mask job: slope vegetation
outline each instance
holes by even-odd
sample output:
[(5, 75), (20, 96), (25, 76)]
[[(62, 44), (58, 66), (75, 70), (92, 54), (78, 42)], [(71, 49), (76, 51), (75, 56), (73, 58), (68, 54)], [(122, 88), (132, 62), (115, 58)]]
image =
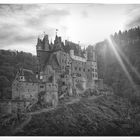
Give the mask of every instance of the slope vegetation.
[(64, 104), (60, 106), (59, 106), (55, 109), (48, 112), (41, 112), (43, 113), (33, 115), (31, 121), (24, 127), (22, 132), (18, 132), (16, 135), (30, 136), (31, 135), (36, 136), (34, 135), (49, 136), (82, 136), (82, 135), (86, 136), (90, 136), (121, 135), (139, 135), (139, 130), (140, 126), (139, 119), (140, 121), (139, 107), (135, 106), (134, 106), (127, 100), (114, 95), (110, 95), (112, 96), (103, 96), (96, 98), (83, 98), (78, 102), (76, 102), (72, 104)]

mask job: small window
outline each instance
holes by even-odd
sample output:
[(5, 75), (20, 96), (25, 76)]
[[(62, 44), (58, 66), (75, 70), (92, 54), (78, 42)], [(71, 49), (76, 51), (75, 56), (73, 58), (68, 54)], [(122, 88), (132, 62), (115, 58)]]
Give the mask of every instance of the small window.
[(45, 87), (41, 85), (40, 88), (44, 88)]
[(23, 79), (23, 76), (21, 76), (20, 79)]
[(64, 75), (61, 75), (61, 78), (64, 78)]
[(85, 68), (83, 70), (85, 73)]
[(79, 68), (79, 71), (81, 71), (81, 68)]
[(94, 76), (97, 77), (97, 74)]
[(75, 67), (75, 70), (77, 70), (77, 67)]

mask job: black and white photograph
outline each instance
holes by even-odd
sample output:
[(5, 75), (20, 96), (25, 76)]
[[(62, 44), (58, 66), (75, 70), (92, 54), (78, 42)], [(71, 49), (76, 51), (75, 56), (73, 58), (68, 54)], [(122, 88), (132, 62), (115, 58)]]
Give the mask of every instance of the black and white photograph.
[(113, 136), (140, 136), (140, 3), (125, 3), (121, 4), (105, 3), (43, 3), (0, 3), (0, 136), (53, 136), (84, 136), (88, 137)]

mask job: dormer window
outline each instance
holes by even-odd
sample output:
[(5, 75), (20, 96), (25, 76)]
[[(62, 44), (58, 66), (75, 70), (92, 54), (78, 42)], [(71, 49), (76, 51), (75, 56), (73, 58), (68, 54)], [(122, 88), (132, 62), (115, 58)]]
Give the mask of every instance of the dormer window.
[(24, 76), (20, 76), (19, 80), (20, 78), (20, 81), (25, 81), (25, 80)]
[(44, 88), (45, 87), (41, 85), (40, 88)]
[(41, 81), (43, 78), (42, 74), (40, 77)]

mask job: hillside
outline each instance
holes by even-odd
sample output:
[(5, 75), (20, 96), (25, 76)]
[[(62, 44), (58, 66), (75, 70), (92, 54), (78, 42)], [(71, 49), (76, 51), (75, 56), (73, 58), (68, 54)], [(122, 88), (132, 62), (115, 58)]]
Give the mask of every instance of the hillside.
[[(111, 44), (108, 39), (105, 40), (96, 44), (97, 60), (98, 66), (98, 70), (99, 78), (103, 78), (105, 83), (113, 88), (115, 94), (120, 96), (129, 98), (132, 102), (136, 102), (140, 104), (140, 73), (140, 28), (138, 27), (122, 32), (120, 31), (110, 36)], [(118, 56), (116, 54), (117, 52)]]
[(11, 97), (11, 85), (13, 80), (14, 80), (16, 73), (18, 69), (18, 68), (22, 66), (24, 68), (32, 70), (35, 72), (36, 72), (37, 61), (36, 56), (34, 56), (30, 53), (20, 52), (16, 51), (4, 50), (0, 50), (0, 99), (10, 99)]
[(91, 97), (87, 98), (83, 98), (78, 102), (76, 102), (72, 104), (67, 104), (60, 105), (55, 109), (48, 112), (45, 112), (33, 115), (32, 118), (28, 124), (24, 127), (22, 131), (17, 133), (16, 135), (33, 136), (37, 135), (46, 136), (52, 135), (54, 136), (58, 135), (61, 136), (65, 135), (66, 136), (79, 136), (83, 135), (85, 136), (110, 135), (114, 136), (115, 135), (139, 135), (139, 131), (140, 125), (138, 121), (140, 120), (140, 110), (138, 106), (134, 106), (126, 99), (113, 95), (109, 96), (103, 96), (96, 98)]

